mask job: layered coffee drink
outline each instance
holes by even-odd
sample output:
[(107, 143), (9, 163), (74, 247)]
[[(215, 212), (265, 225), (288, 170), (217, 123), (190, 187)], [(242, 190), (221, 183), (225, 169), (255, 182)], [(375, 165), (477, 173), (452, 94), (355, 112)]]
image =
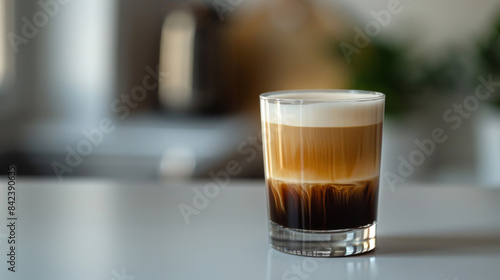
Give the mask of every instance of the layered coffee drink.
[[(262, 103), (263, 138), (270, 221), (279, 226), (292, 229), (318, 231), (341, 230), (370, 226), (376, 222), (379, 181), (384, 100), (370, 100), (370, 95), (361, 93), (355, 94), (340, 93), (332, 94), (316, 92), (305, 95), (308, 101), (297, 104), (290, 102), (270, 102)], [(279, 95), (284, 100), (299, 99), (297, 92)]]

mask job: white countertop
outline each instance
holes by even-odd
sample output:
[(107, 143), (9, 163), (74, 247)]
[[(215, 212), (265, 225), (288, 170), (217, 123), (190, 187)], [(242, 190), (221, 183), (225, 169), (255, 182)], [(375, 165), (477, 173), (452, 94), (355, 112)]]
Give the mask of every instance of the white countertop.
[[(194, 189), (202, 191), (207, 182), (199, 182), (188, 185), (175, 184), (169, 185), (139, 182), (119, 182), (95, 180), (66, 180), (62, 183), (55, 181), (18, 178), (17, 184), (16, 230), (16, 273), (8, 271), (7, 257), (9, 232), (7, 226), (6, 181), (1, 181), (0, 196), (0, 279), (101, 279), (105, 280), (184, 279), (424, 279), (454, 280), (477, 279), (500, 279), (500, 189), (492, 189), (434, 186), (404, 186), (394, 190), (382, 189), (380, 194), (377, 248), (374, 252), (352, 257), (336, 258), (313, 258), (288, 255), (271, 249), (268, 244), (265, 192), (263, 181), (232, 181), (229, 186), (204, 202), (206, 207), (193, 207)], [(179, 209), (181, 202), (193, 208), (195, 213), (187, 225)]]

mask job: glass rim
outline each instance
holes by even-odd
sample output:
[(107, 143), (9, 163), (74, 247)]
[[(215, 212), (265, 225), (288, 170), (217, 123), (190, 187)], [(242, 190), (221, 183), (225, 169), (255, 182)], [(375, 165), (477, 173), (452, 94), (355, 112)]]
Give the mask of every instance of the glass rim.
[[(367, 90), (345, 89), (301, 89), (299, 90), (288, 90), (272, 91), (263, 93), (259, 95), (260, 100), (269, 101), (299, 102), (329, 102), (333, 103), (350, 102), (360, 102), (384, 100), (386, 95), (380, 92)], [(330, 95), (339, 94), (350, 94), (354, 95), (361, 94), (370, 95), (367, 97), (360, 97), (341, 99), (319, 98), (308, 98), (307, 95), (310, 94), (319, 94), (324, 94)], [(284, 97), (283, 96), (288, 94), (298, 94), (301, 96), (296, 98)]]

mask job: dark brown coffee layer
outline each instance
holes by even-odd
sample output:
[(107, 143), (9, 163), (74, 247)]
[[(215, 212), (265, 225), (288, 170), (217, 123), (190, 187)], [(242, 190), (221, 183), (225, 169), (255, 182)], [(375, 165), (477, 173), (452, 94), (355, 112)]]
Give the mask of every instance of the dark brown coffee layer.
[(333, 230), (354, 228), (374, 223), (376, 221), (379, 178), (377, 177), (370, 180), (353, 182), (352, 184), (330, 184), (288, 183), (283, 181), (270, 179), (267, 182), (269, 194), (269, 204), (270, 220), (284, 227), (311, 230)]

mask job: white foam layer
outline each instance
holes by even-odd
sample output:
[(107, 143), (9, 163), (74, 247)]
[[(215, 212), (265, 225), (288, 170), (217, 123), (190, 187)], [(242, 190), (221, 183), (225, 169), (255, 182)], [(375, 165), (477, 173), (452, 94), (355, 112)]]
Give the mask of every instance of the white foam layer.
[[(375, 124), (382, 122), (384, 115), (384, 99), (377, 99), (373, 100), (375, 96), (371, 94), (355, 93), (291, 93), (278, 95), (279, 100), (271, 101), (261, 100), (262, 120), (266, 122), (293, 126), (314, 127), (336, 127), (361, 126)], [(292, 99), (307, 99), (301, 104), (289, 104)]]

